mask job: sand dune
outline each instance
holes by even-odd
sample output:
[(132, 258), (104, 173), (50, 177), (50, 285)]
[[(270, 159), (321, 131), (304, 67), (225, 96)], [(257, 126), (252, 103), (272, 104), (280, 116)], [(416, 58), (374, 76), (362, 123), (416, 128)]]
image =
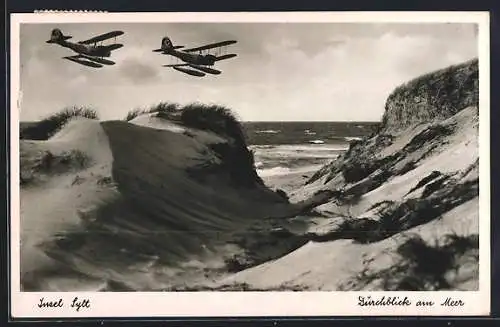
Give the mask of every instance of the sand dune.
[[(446, 235), (454, 234), (466, 237), (479, 234), (479, 220), (478, 193), (469, 200), (461, 202), (451, 210), (444, 213), (440, 218), (415, 227), (399, 231), (392, 236), (364, 244), (350, 238), (337, 240), (335, 234), (330, 237), (331, 241), (309, 241), (306, 245), (279, 259), (238, 273), (219, 281), (220, 285), (235, 284), (245, 284), (257, 289), (289, 289), (294, 288), (312, 290), (384, 290), (387, 286), (382, 283), (384, 277), (381, 271), (397, 265), (400, 258), (396, 249), (410, 237), (415, 234), (430, 244), (441, 242)], [(310, 232), (317, 235), (326, 235), (335, 231), (346, 218), (335, 216), (335, 212), (345, 214), (349, 213), (358, 219), (366, 217), (378, 220), (377, 211), (370, 210), (373, 205), (387, 201), (401, 201), (401, 199), (420, 199), (423, 188), (410, 192), (425, 176), (434, 171), (439, 171), (443, 174), (452, 173), (465, 174), (462, 181), (478, 179), (477, 109), (470, 107), (440, 124), (454, 126), (457, 132), (440, 141), (441, 146), (435, 148), (436, 142), (429, 142), (418, 152), (427, 153), (432, 150), (432, 155), (427, 156), (413, 169), (403, 174), (392, 177), (378, 187), (362, 195), (361, 199), (355, 204), (339, 206), (336, 202), (328, 202), (316, 208), (319, 213), (323, 213), (331, 218), (319, 217), (314, 220)], [(478, 286), (477, 262), (459, 276), (449, 276), (449, 283), (458, 289), (469, 290), (476, 290)], [(294, 195), (296, 200), (305, 194), (338, 187), (325, 182), (325, 176)], [(407, 133), (402, 133), (402, 137), (394, 141), (390, 152), (400, 150), (406, 146), (408, 140)], [(363, 274), (367, 275), (365, 285), (362, 280), (351, 280)], [(420, 132), (431, 125), (419, 127)], [(413, 151), (412, 156), (420, 154)]]
[[(256, 181), (252, 186), (240, 187), (223, 168), (224, 162), (232, 159), (214, 151), (215, 146), (231, 146), (228, 141), (211, 133), (179, 126), (172, 123), (161, 124), (157, 121), (146, 127), (148, 121), (139, 124), (116, 121), (103, 122), (75, 120), (48, 141), (21, 141), (23, 171), (27, 177), (21, 191), (23, 232), (22, 271), (25, 275), (42, 268), (32, 256), (50, 257), (67, 270), (74, 271), (78, 281), (83, 278), (113, 282), (136, 290), (156, 288), (172, 284), (172, 272), (181, 265), (198, 260), (223, 265), (225, 251), (233, 256), (235, 249), (226, 243), (242, 232), (254, 221), (273, 216), (290, 215), (292, 208), (279, 196)], [(29, 288), (47, 288), (48, 282), (35, 283), (34, 278), (25, 277)], [(78, 287), (76, 281), (59, 287)], [(193, 269), (199, 274), (204, 267)], [(49, 158), (50, 164), (41, 164)]]
[[(88, 213), (116, 198), (117, 192), (111, 181), (112, 156), (106, 136), (99, 122), (91, 120), (80, 119), (70, 122), (64, 129), (47, 141), (21, 141), (20, 145), (21, 159), (21, 177), (23, 181), (21, 189), (21, 273), (28, 276), (38, 270), (50, 270), (56, 272), (61, 268), (38, 247), (40, 243), (54, 238), (58, 238), (60, 233), (71, 230), (80, 226)], [(26, 281), (31, 282), (27, 276)]]

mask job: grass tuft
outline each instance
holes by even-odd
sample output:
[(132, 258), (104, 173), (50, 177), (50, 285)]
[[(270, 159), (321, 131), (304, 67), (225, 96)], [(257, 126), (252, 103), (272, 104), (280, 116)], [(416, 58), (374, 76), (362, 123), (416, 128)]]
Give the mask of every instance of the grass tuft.
[(194, 103), (186, 105), (182, 108), (180, 118), (183, 124), (189, 127), (210, 131), (222, 136), (229, 137), (231, 138), (240, 144), (246, 144), (245, 140), (245, 136), (243, 132), (243, 127), (233, 112), (227, 107), (219, 105), (209, 105), (198, 103)]
[(130, 121), (141, 115), (147, 114), (151, 114), (156, 113), (158, 117), (163, 118), (169, 118), (168, 115), (177, 112), (180, 108), (179, 104), (170, 102), (160, 102), (157, 104), (155, 104), (147, 108), (137, 108), (132, 110), (128, 112), (126, 118), (125, 116), (125, 121)]
[(21, 123), (20, 136), (21, 139), (39, 140), (47, 140), (61, 129), (70, 121), (75, 118), (79, 118), (80, 117), (90, 119), (98, 120), (99, 118), (96, 110), (91, 108), (76, 106), (64, 108), (64, 109), (45, 118), (38, 122), (23, 126)]

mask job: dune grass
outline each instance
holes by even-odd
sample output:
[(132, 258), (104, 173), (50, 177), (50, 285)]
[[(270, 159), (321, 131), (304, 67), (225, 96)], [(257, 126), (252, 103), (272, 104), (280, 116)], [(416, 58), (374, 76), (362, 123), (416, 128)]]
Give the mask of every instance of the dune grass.
[(173, 114), (179, 114), (179, 122), (188, 127), (209, 131), (224, 137), (230, 137), (240, 144), (245, 144), (245, 136), (243, 131), (243, 127), (234, 113), (228, 108), (224, 106), (215, 104), (192, 103), (182, 106), (176, 103), (170, 102), (161, 102), (146, 108), (137, 108), (129, 112), (125, 118), (126, 121), (130, 121), (141, 115), (148, 114), (155, 114), (156, 117), (167, 119), (173, 119)]
[[(125, 118), (126, 121), (130, 121), (141, 115), (151, 114), (152, 116), (175, 122), (186, 127), (211, 132), (220, 136), (228, 141), (228, 143), (215, 144), (211, 144), (210, 147), (217, 155), (222, 160), (223, 164), (218, 167), (212, 167), (229, 173), (233, 181), (240, 185), (258, 183), (263, 185), (263, 182), (257, 175), (254, 169), (254, 153), (247, 148), (246, 139), (243, 126), (235, 115), (232, 110), (222, 105), (214, 104), (205, 104), (197, 102), (187, 104), (182, 106), (176, 103), (168, 102), (161, 102), (146, 108), (138, 108), (129, 112)], [(201, 169), (206, 173), (206, 167), (198, 167), (191, 172), (195, 176), (199, 176), (196, 169)], [(186, 131), (185, 135), (192, 136), (190, 132)]]
[[(453, 288), (446, 276), (447, 271), (457, 270), (461, 263), (460, 257), (469, 253), (478, 249), (479, 239), (477, 234), (465, 236), (454, 234), (448, 234), (444, 236), (444, 244), (438, 244), (437, 240), (434, 245), (426, 242), (419, 236), (415, 235), (399, 246), (397, 251), (402, 259), (398, 266), (401, 273), (395, 284), (397, 290), (419, 291), (426, 290), (436, 290), (449, 289)], [(392, 274), (392, 279), (396, 275)]]
[(243, 127), (234, 113), (229, 108), (219, 105), (209, 105), (198, 103), (194, 103), (184, 106), (181, 110), (180, 120), (183, 124), (189, 127), (210, 131), (221, 136), (230, 137), (240, 144), (245, 144), (245, 136), (243, 132)]
[(341, 286), (342, 291), (357, 291), (365, 289), (370, 284), (379, 284), (384, 291), (434, 291), (456, 289), (465, 279), (477, 279), (479, 239), (478, 234), (460, 235), (452, 232), (435, 239), (434, 242), (425, 241), (420, 235), (414, 233), (405, 235), (403, 242), (399, 244), (394, 255), (395, 262), (389, 267), (379, 270), (370, 264), (373, 259), (363, 261), (364, 266), (363, 270), (346, 284), (347, 287)]
[(208, 131), (218, 135), (228, 140), (228, 143), (218, 144), (211, 144), (211, 149), (221, 158), (223, 163), (219, 168), (229, 173), (232, 181), (239, 185), (251, 185), (256, 182), (263, 185), (263, 182), (256, 173), (254, 167), (254, 153), (247, 148), (246, 139), (243, 127), (235, 115), (229, 108), (219, 105), (209, 105), (198, 103), (194, 103), (183, 106), (180, 110), (179, 122), (187, 127)]
[(20, 139), (43, 140), (47, 140), (61, 129), (71, 120), (79, 117), (98, 120), (99, 118), (96, 110), (91, 108), (78, 106), (73, 106), (71, 107), (67, 107), (62, 110), (47, 117), (38, 122), (32, 123), (25, 125), (21, 124), (20, 133)]
[(479, 80), (479, 64), (478, 57), (463, 63), (449, 66), (445, 68), (427, 73), (411, 80), (395, 88), (392, 93), (388, 96), (385, 106), (385, 112), (382, 119), (381, 130), (407, 127), (413, 124), (451, 117), (459, 111), (470, 106), (478, 106), (479, 96), (479, 90), (478, 86)]
[(128, 112), (126, 118), (125, 116), (125, 121), (130, 121), (141, 115), (147, 114), (151, 114), (156, 113), (158, 117), (167, 118), (168, 113), (174, 113), (179, 110), (180, 107), (179, 104), (170, 102), (161, 102), (146, 108), (137, 108), (132, 110)]

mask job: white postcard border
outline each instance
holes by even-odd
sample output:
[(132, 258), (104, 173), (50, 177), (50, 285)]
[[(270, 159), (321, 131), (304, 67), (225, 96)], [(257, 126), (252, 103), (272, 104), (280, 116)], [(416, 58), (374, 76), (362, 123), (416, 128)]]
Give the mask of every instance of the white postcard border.
[[(400, 315), (426, 315), (488, 315), (490, 311), (490, 146), (489, 138), (490, 95), (489, 72), (490, 68), (489, 47), (489, 12), (232, 12), (228, 13), (53, 13), (11, 14), (11, 105), (10, 109), (11, 125), (11, 157), (10, 176), (11, 194), (10, 201), (11, 217), (10, 250), (11, 304), (11, 315), (15, 318), (83, 317), (186, 317), (271, 316)], [(147, 23), (198, 22), (285, 22), (420, 23), (441, 23), (446, 22), (477, 23), (479, 28), (478, 41), (479, 50), (480, 102), (479, 108), (480, 220), (480, 287), (478, 292), (157, 292), (153, 293), (137, 292), (126, 293), (108, 292), (104, 293), (88, 292), (41, 293), (20, 292), (20, 259), (19, 144), (19, 89), (20, 85), (19, 66), (19, 28), (21, 23), (85, 23)], [(464, 300), (465, 305), (461, 307), (408, 307), (388, 306), (366, 307), (358, 306), (358, 296), (377, 298), (384, 296), (408, 297), (412, 302), (419, 300), (440, 303), (448, 297)], [(43, 296), (53, 298), (62, 298), (67, 305), (56, 310), (39, 309), (36, 305)], [(69, 305), (76, 296), (80, 299), (89, 298), (91, 308), (77, 312)]]

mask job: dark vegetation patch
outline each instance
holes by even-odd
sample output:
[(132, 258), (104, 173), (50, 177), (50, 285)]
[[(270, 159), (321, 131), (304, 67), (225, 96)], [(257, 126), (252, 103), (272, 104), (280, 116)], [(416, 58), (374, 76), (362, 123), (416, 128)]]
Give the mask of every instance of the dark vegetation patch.
[(113, 183), (113, 180), (111, 176), (103, 176), (105, 177), (101, 177), (97, 180), (97, 184), (101, 186), (110, 185)]
[(78, 150), (70, 150), (57, 154), (47, 151), (42, 152), (37, 156), (33, 157), (28, 160), (21, 159), (20, 180), (20, 185), (25, 186), (34, 182), (43, 175), (61, 174), (70, 171), (77, 171), (89, 167), (91, 163), (91, 159), (84, 153)]
[(273, 227), (263, 228), (257, 224), (249, 231), (240, 236), (236, 236), (234, 243), (243, 249), (243, 253), (235, 255), (225, 260), (227, 270), (230, 272), (236, 272), (279, 258), (291, 252), (307, 243), (308, 239), (305, 235), (296, 234), (291, 232), (287, 229), (282, 227)]
[(146, 108), (138, 108), (130, 111), (124, 120), (129, 121), (143, 114), (153, 114), (157, 117), (175, 121), (189, 127), (212, 132), (226, 138), (230, 138), (239, 145), (246, 145), (246, 140), (243, 127), (233, 112), (228, 108), (221, 105), (197, 103), (193, 103), (182, 106), (176, 103), (165, 102), (161, 102)]
[(478, 106), (479, 98), (479, 90), (478, 86), (479, 80), (478, 58), (458, 65), (455, 65), (420, 76), (396, 88), (389, 96), (386, 102), (386, 109), (382, 121), (382, 130), (393, 129), (402, 129), (413, 124), (431, 121), (435, 119), (445, 119), (452, 116), (464, 108), (471, 106)]
[(235, 115), (230, 109), (220, 105), (208, 105), (197, 103), (184, 106), (180, 111), (180, 121), (186, 126), (198, 129), (210, 131), (216, 134), (234, 140), (239, 145), (246, 145), (246, 140), (243, 127)]
[(84, 107), (72, 106), (74, 107), (68, 107), (37, 122), (23, 123), (20, 124), (20, 139), (27, 140), (47, 140), (65, 126), (71, 119), (81, 117), (89, 119), (99, 119), (97, 111), (93, 109)]
[[(414, 137), (403, 149), (392, 155), (379, 159), (369, 158), (361, 149), (359, 153), (354, 153), (345, 159), (340, 168), (340, 170), (346, 183), (355, 183), (361, 181), (371, 175), (378, 170), (382, 171), (372, 177), (368, 184), (374, 184), (366, 189), (369, 191), (379, 186), (389, 178), (396, 175), (403, 175), (416, 167), (418, 162), (430, 154), (432, 150), (438, 146), (434, 142), (442, 142), (443, 138), (450, 135), (455, 131), (454, 126), (437, 124), (429, 127)], [(430, 149), (419, 159), (406, 162), (402, 167), (397, 167), (396, 163), (400, 162), (410, 154), (418, 150), (427, 147)], [(389, 136), (384, 136), (377, 144), (376, 149), (380, 149), (391, 144), (392, 140)], [(371, 153), (375, 151), (367, 151)]]
[(283, 284), (275, 287), (265, 288), (260, 288), (252, 286), (247, 283), (235, 283), (231, 284), (226, 284), (218, 286), (208, 286), (204, 285), (196, 286), (184, 286), (186, 285), (178, 286), (174, 286), (161, 291), (187, 291), (191, 292), (196, 291), (259, 291), (257, 292), (264, 291), (307, 291), (309, 286), (301, 285)]
[[(374, 271), (369, 266), (370, 261), (365, 261), (365, 266), (362, 272), (349, 281), (347, 289), (352, 290), (359, 290), (376, 281), (381, 283), (380, 287), (387, 291), (430, 291), (454, 289), (453, 281), (448, 277), (450, 272), (457, 272), (462, 266), (465, 261), (477, 267), (479, 259), (479, 238), (477, 234), (462, 236), (454, 234), (448, 234), (443, 237), (441, 244), (430, 244), (426, 242), (418, 235), (411, 236), (398, 247), (396, 253), (398, 257), (396, 263), (390, 267), (382, 270)], [(471, 278), (477, 279), (478, 275), (472, 274)]]
[(186, 169), (186, 172), (194, 179), (203, 182), (210, 180), (215, 176), (221, 183), (223, 176), (227, 176), (224, 181), (236, 188), (243, 187), (251, 187), (257, 185), (264, 186), (264, 182), (258, 175), (255, 169), (253, 153), (245, 147), (238, 146), (228, 143), (218, 143), (216, 144), (210, 144), (209, 148), (218, 160), (212, 160), (207, 156), (207, 160)]
[(132, 110), (128, 112), (126, 118), (125, 116), (125, 121), (130, 121), (134, 119), (139, 116), (147, 114), (151, 114), (155, 113), (158, 117), (165, 118), (170, 118), (170, 114), (175, 114), (180, 108), (179, 104), (175, 103), (167, 102), (160, 102), (149, 107), (143, 108), (137, 108)]
[(341, 155), (335, 160), (318, 171), (314, 175), (310, 177), (306, 184), (309, 184), (316, 181), (325, 175), (329, 176), (325, 179), (325, 184), (332, 180), (338, 173), (343, 173), (342, 174), (348, 183), (359, 181), (368, 176), (383, 164), (385, 159), (379, 159), (373, 160), (381, 149), (390, 145), (393, 141), (393, 136), (388, 134), (380, 134), (368, 139), (358, 140), (351, 143), (347, 151)]
[(238, 145), (227, 143), (211, 144), (210, 147), (220, 160), (220, 164), (215, 167), (216, 170), (221, 173), (229, 174), (230, 180), (236, 187), (241, 186), (246, 187), (254, 185), (256, 183), (264, 186), (264, 183), (255, 170), (253, 153), (243, 144)]
[(357, 242), (366, 244), (367, 243), (377, 242), (392, 236), (400, 232), (426, 223), (438, 218), (443, 214), (457, 206), (478, 196), (478, 179), (473, 180), (462, 183), (455, 179), (449, 176), (443, 176), (439, 181), (439, 187), (432, 183), (427, 185), (421, 197), (417, 198), (408, 199), (402, 202), (387, 201), (374, 205), (371, 209), (378, 209), (373, 218), (368, 217), (362, 218), (354, 218), (348, 217), (334, 230), (325, 235), (318, 237), (314, 235), (309, 235), (310, 238), (319, 241), (330, 241), (338, 239), (352, 239)]
[(401, 169), (397, 169), (395, 172), (395, 175), (403, 175), (413, 170), (417, 167), (417, 161), (407, 161)]
[(406, 194), (409, 194), (422, 187), (432, 181), (436, 179), (438, 177), (443, 175), (438, 171), (432, 171), (431, 173), (420, 180), (415, 187), (414, 187)]
[(287, 201), (289, 201), (289, 198), (287, 194), (284, 190), (280, 189), (276, 189), (275, 192), (280, 196)]
[[(212, 161), (202, 163), (188, 171), (193, 178), (204, 179), (206, 174), (216, 174), (221, 173), (228, 174), (228, 180), (235, 186), (250, 186), (256, 183), (264, 185), (263, 181), (260, 179), (255, 170), (253, 152), (247, 148), (246, 139), (242, 125), (234, 114), (230, 109), (220, 105), (208, 105), (200, 103), (194, 103), (183, 106), (175, 103), (161, 102), (160, 103), (144, 109), (136, 109), (128, 113), (125, 120), (129, 121), (143, 114), (153, 114), (157, 117), (170, 120), (187, 127), (213, 132), (229, 141), (226, 143), (212, 144), (208, 146), (220, 160), (216, 163)], [(187, 132), (186, 136), (195, 137), (191, 133)]]
[(448, 124), (447, 125), (441, 124), (438, 124), (430, 126), (412, 138), (412, 140), (404, 147), (402, 151), (409, 153), (413, 152), (423, 147), (430, 142), (438, 142), (442, 140), (446, 136), (452, 135), (455, 130), (455, 126)]

